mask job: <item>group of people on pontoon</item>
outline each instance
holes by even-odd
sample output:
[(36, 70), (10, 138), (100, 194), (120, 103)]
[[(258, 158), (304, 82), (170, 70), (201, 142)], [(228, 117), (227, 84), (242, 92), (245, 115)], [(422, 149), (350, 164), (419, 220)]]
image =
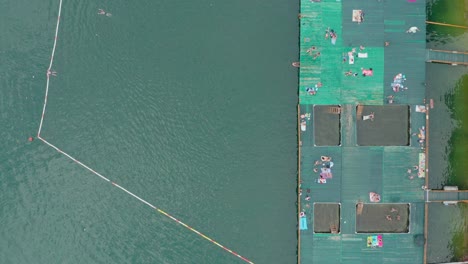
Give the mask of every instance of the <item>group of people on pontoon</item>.
[(398, 92), (402, 90), (406, 90), (409, 88), (407, 87), (406, 87), (402, 84), (406, 81), (406, 77), (404, 74), (400, 73), (394, 77), (392, 84), (391, 82), (391, 85), (392, 89), (394, 92)]
[(396, 219), (398, 221), (402, 220), (401, 219), (401, 217), (398, 213), (398, 210), (397, 209), (392, 207), (390, 211), (391, 214), (394, 213), (396, 214), (393, 219), (392, 216), (390, 215), (386, 215), (386, 220), (389, 221), (393, 221), (391, 220)]
[(334, 165), (333, 161), (332, 163), (332, 158), (328, 156), (321, 156), (321, 159), (315, 161), (313, 170), (315, 173), (319, 173), (319, 177), (317, 181), (317, 182), (322, 184), (327, 182), (325, 181), (333, 177), (331, 169)]
[(304, 113), (306, 114), (301, 114), (300, 117), (300, 127), (301, 131), (305, 132), (307, 127), (307, 124), (306, 120), (310, 120), (311, 114), (309, 113)]

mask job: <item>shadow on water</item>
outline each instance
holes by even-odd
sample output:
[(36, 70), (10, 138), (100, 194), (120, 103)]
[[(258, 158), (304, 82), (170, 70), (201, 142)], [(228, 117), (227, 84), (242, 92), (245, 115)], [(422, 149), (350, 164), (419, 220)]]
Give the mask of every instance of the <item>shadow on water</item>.
[[(446, 185), (455, 185), (462, 189), (468, 189), (468, 165), (465, 161), (468, 153), (468, 108), (464, 106), (468, 101), (468, 68), (460, 66), (455, 67), (437, 64), (427, 64), (427, 97), (434, 100), (435, 107), (431, 111), (431, 124), (430, 151), (429, 155), (430, 165), (429, 188), (434, 189), (440, 189)], [(428, 263), (438, 263), (468, 260), (468, 204), (460, 204), (456, 206), (445, 206), (441, 204), (429, 204)], [(458, 25), (467, 25), (468, 1), (464, 0), (427, 0), (427, 20), (437, 22)], [(427, 29), (427, 48), (446, 50), (467, 51), (468, 34), (466, 29), (428, 24)]]

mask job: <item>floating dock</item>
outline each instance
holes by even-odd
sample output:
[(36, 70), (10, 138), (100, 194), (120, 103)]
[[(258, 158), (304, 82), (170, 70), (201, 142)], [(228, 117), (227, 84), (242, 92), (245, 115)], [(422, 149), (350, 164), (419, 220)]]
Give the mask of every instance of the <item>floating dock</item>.
[[(425, 248), (427, 226), (425, 219), (427, 212), (425, 200), (428, 172), (426, 159), (429, 117), (429, 108), (426, 104), (425, 69), (427, 51), (425, 37), (426, 1), (332, 0), (302, 0), (299, 18), (300, 32), (299, 87), (298, 132), (299, 157), (298, 198), (298, 263), (426, 263)], [(386, 228), (374, 230), (380, 224)], [(380, 201), (375, 204), (371, 199)]]

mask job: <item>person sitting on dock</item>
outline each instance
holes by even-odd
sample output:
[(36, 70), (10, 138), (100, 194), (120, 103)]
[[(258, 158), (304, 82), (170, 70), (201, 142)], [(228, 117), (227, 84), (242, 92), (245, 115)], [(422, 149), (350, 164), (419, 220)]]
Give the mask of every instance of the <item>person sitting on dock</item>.
[(417, 134), (418, 138), (418, 142), (421, 144), (423, 144), (425, 140), (426, 136), (425, 135), (425, 128), (423, 125), (420, 129), (419, 127), (419, 133)]
[(325, 39), (328, 39), (330, 35), (330, 29), (329, 26), (325, 32)]
[(392, 221), (392, 219), (390, 215), (386, 215), (386, 220), (391, 221)]
[(306, 92), (310, 95), (316, 95), (318, 89), (316, 88), (307, 87), (306, 90)]
[(390, 95), (386, 97), (387, 99), (388, 104), (393, 104), (394, 102), (394, 96), (392, 95)]
[(370, 192), (369, 195), (370, 201), (373, 202), (377, 203), (380, 202), (381, 199), (379, 194), (378, 194), (374, 192)]

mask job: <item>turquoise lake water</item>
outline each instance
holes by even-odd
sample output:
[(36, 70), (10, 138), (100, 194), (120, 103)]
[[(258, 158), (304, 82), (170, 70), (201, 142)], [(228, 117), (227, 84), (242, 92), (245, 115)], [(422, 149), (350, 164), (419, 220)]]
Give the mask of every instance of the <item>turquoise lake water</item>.
[[(51, 81), (48, 105), (42, 135), (47, 140), (122, 186), (256, 263), (295, 263), (297, 242), (296, 231), (296, 185), (297, 163), (296, 133), (297, 71), (289, 65), (298, 58), (298, 2), (257, 0), (251, 1), (141, 1), (131, 2), (120, 0), (92, 2), (65, 0), (54, 67), (58, 74)], [(42, 109), (46, 75), (55, 29), (58, 1), (0, 0), (0, 31), (0, 120), (2, 141), (0, 159), (0, 263), (243, 263), (242, 261), (179, 225), (72, 162), (38, 140), (30, 143), (27, 138), (36, 135)], [(466, 116), (466, 110), (454, 107), (451, 98), (460, 98), (468, 68), (427, 64), (428, 98), (433, 98), (436, 106), (431, 113), (431, 122), (439, 125), (431, 127), (430, 187), (437, 188), (447, 184), (463, 184), (467, 178), (454, 173), (454, 167), (463, 162), (450, 154), (459, 141), (450, 139), (461, 126), (460, 117)], [(466, 239), (461, 245), (453, 237), (467, 232), (467, 207), (431, 206), (429, 257), (431, 263), (454, 260), (459, 251), (466, 252)], [(467, 32), (428, 27), (429, 48), (466, 50)], [(443, 13), (449, 1), (465, 2), (461, 0), (430, 1), (434, 20), (449, 23), (467, 23), (450, 20), (460, 16), (460, 10)], [(111, 13), (111, 17), (96, 15), (100, 7)], [(453, 111), (464, 113), (454, 116)]]
[[(59, 37), (53, 70), (58, 73), (51, 81), (42, 137), (112, 180), (226, 246), (257, 263), (294, 263), (296, 258), (296, 205), (297, 143), (296, 131), (297, 71), (290, 65), (298, 56), (298, 3), (279, 1), (90, 1), (64, 0)], [(0, 69), (2, 130), (1, 176), (0, 263), (242, 263), (242, 261), (205, 240), (92, 174), (38, 140), (29, 143), (27, 139), (37, 133), (42, 108), (47, 69), (53, 41), (58, 1), (3, 1), (1, 7)], [(99, 7), (111, 13), (111, 17), (97, 15)]]

